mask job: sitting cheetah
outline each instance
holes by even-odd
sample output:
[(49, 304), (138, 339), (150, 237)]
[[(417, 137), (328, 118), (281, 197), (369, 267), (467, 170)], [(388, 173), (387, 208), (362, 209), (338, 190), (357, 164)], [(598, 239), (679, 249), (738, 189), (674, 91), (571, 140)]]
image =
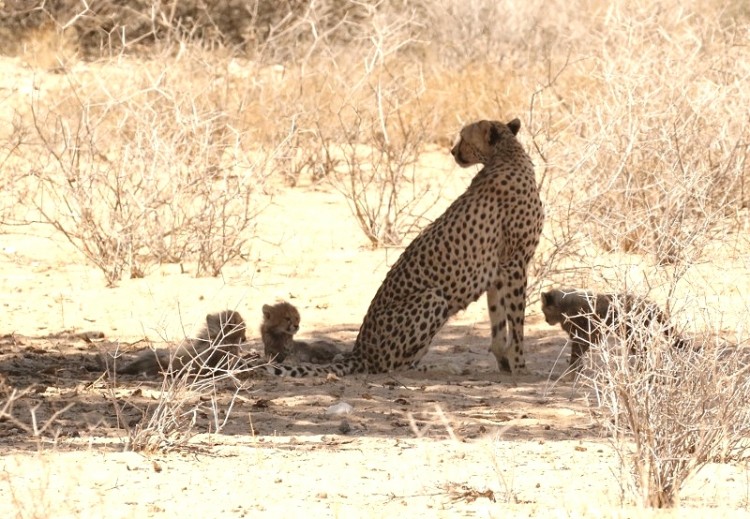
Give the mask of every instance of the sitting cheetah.
[[(190, 371), (196, 371), (200, 374), (207, 374), (216, 369), (226, 368), (232, 357), (239, 356), (239, 345), (246, 342), (246, 329), (244, 320), (237, 311), (226, 310), (219, 313), (207, 315), (205, 325), (194, 339), (187, 339), (173, 353), (167, 349), (152, 350), (148, 349), (143, 351), (131, 362), (115, 368), (116, 373), (134, 375), (138, 374), (155, 375), (160, 372), (177, 373), (186, 368)], [(102, 358), (105, 369), (111, 362), (111, 356), (105, 353)]]
[(521, 124), (517, 118), (508, 123), (482, 120), (464, 127), (451, 153), (460, 167), (484, 164), (467, 189), (448, 209), (417, 236), (391, 268), (373, 299), (365, 316), (352, 352), (343, 354), (343, 360), (327, 366), (271, 367), (273, 374), (294, 376), (387, 372), (416, 365), (427, 351), (433, 338), (451, 316), (464, 309), (486, 292), (492, 329), (491, 349), (501, 370), (517, 373), (525, 371), (523, 351), (523, 329), (528, 265), (538, 244), (543, 222), (543, 210), (531, 161), (516, 137)]
[[(546, 322), (551, 325), (560, 324), (571, 340), (570, 370), (580, 369), (580, 359), (588, 350), (590, 345), (602, 343), (602, 329), (609, 328), (625, 340), (631, 339), (635, 329), (648, 328), (654, 320), (675, 348), (683, 348), (687, 342), (681, 338), (670, 325), (658, 305), (646, 299), (628, 294), (595, 294), (591, 292), (565, 288), (552, 290), (542, 293), (541, 302)], [(630, 354), (636, 353), (635, 344), (630, 345)]]
[(264, 347), (264, 354), (266, 358), (276, 360), (280, 362), (284, 360), (287, 354), (294, 335), (299, 330), (300, 320), (300, 315), (296, 307), (287, 302), (281, 302), (274, 305), (262, 305), (263, 320), (260, 328), (261, 336)]
[(277, 362), (290, 361), (294, 363), (305, 363), (326, 364), (331, 362), (341, 352), (334, 344), (324, 341), (316, 341), (310, 344), (292, 339), (294, 335), (299, 329), (300, 315), (296, 307), (287, 302), (281, 302), (274, 305), (266, 305), (262, 306), (263, 319), (260, 330), (266, 358)]

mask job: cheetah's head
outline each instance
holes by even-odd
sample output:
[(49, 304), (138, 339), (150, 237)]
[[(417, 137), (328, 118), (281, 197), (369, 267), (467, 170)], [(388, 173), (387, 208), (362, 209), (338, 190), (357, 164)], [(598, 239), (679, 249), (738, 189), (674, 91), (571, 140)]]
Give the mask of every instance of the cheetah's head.
[(467, 125), (461, 130), (459, 141), (451, 150), (457, 164), (462, 167), (467, 167), (479, 163), (486, 165), (499, 149), (503, 148), (510, 142), (516, 142), (515, 137), (521, 126), (520, 120), (516, 118), (506, 124), (496, 121), (483, 120)]

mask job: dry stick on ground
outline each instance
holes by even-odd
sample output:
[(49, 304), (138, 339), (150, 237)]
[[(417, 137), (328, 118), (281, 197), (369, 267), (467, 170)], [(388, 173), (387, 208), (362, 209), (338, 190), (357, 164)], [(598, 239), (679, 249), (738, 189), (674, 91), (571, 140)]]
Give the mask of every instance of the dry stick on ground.
[[(0, 402), (0, 421), (6, 421), (11, 423), (15, 426), (29, 434), (40, 444), (44, 439), (44, 433), (53, 427), (59, 417), (73, 407), (74, 403), (67, 404), (61, 409), (54, 411), (41, 425), (38, 421), (37, 412), (39, 406), (29, 407), (29, 423), (15, 415), (17, 403), (26, 396), (34, 393), (34, 387), (27, 387), (20, 391), (13, 389), (4, 401)], [(53, 435), (53, 443), (57, 435)]]

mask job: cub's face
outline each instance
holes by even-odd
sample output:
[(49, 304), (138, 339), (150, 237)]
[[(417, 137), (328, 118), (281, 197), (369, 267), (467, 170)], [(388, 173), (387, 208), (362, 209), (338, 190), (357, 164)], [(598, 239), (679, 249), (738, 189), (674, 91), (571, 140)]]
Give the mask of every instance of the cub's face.
[(264, 319), (263, 326), (268, 330), (273, 332), (286, 334), (292, 336), (299, 330), (300, 320), (300, 315), (297, 309), (289, 303), (285, 302), (281, 302), (274, 305), (264, 305), (262, 310)]
[(542, 293), (541, 301), (542, 303), (542, 311), (545, 317), (546, 322), (551, 325), (561, 324), (565, 321), (565, 317), (559, 307), (557, 300), (557, 294), (552, 291)]

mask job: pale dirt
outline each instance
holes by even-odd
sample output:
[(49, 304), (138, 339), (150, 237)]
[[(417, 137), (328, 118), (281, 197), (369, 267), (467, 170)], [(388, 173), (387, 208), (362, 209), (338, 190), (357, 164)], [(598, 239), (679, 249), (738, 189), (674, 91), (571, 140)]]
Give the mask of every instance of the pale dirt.
[[(119, 345), (126, 354), (150, 344), (174, 343), (197, 329), (206, 313), (236, 307), (250, 324), (251, 346), (257, 347), (262, 304), (286, 298), (298, 307), (302, 316), (301, 338), (334, 338), (350, 346), (372, 296), (401, 249), (370, 250), (342, 196), (329, 187), (309, 184), (277, 190), (261, 217), (249, 260), (228, 265), (221, 278), (197, 279), (174, 265), (107, 289), (100, 273), (66, 242), (45, 227), (3, 228), (0, 237), (0, 300), (4, 317), (0, 334), (0, 368), (3, 402), (13, 388), (28, 393), (10, 411), (17, 421), (0, 421), (0, 517), (271, 517), (464, 517), (742, 517), (750, 500), (750, 478), (744, 466), (712, 464), (689, 483), (677, 512), (644, 512), (622, 502), (624, 479), (615, 453), (589, 411), (595, 403), (587, 390), (569, 381), (556, 381), (568, 357), (563, 332), (545, 325), (537, 307), (529, 308), (526, 332), (527, 362), (533, 374), (515, 379), (500, 373), (487, 349), (489, 324), (483, 299), (452, 319), (436, 339), (424, 363), (441, 365), (445, 370), (348, 377), (341, 380), (250, 378), (237, 393), (228, 421), (220, 434), (212, 434), (212, 413), (197, 415), (197, 436), (187, 445), (167, 453), (123, 453), (126, 433), (118, 424), (106, 384), (93, 358), (100, 349)], [(714, 264), (700, 266), (696, 278), (726, 284), (729, 298), (746, 292), (748, 266), (742, 256), (718, 255)], [(447, 152), (430, 153), (431, 173), (443, 190), (437, 213), (467, 185), (474, 171), (455, 169)], [(118, 381), (118, 398), (136, 405), (125, 409), (125, 420), (135, 424), (161, 386), (161, 381), (122, 377)], [(223, 382), (215, 390), (222, 420), (235, 391), (235, 386)], [(107, 341), (89, 343), (73, 335), (89, 329), (104, 332)], [(330, 417), (325, 410), (342, 401), (354, 407), (350, 414)], [(30, 73), (14, 67), (17, 84), (5, 88), (20, 93)], [(28, 431), (34, 415), (38, 428), (48, 425), (40, 442)], [(730, 331), (740, 318), (723, 323)]]

